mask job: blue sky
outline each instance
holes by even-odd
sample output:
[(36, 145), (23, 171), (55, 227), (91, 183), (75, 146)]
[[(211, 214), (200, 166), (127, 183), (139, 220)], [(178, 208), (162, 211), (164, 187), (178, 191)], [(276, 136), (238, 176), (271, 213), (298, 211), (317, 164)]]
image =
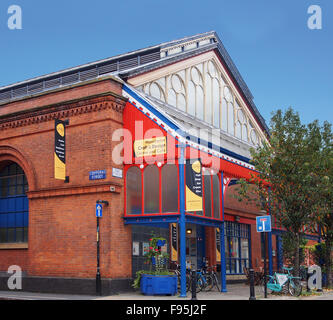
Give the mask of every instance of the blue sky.
[[(327, 0), (268, 1), (264, 0), (200, 0), (166, 0), (117, 1), (103, 0), (90, 1), (68, 0), (47, 1), (43, 0), (0, 0), (0, 86), (6, 85), (30, 78), (168, 41), (208, 31), (215, 30), (225, 46), (254, 96), (255, 103), (268, 124), (273, 111), (291, 106), (300, 113), (303, 122), (308, 123), (315, 119), (332, 121), (333, 116), (331, 95), (333, 91), (333, 1)], [(23, 14), (22, 30), (9, 30), (7, 23), (9, 16), (8, 7), (15, 4), (21, 6)], [(306, 24), (310, 16), (307, 12), (309, 5), (319, 5), (322, 10), (322, 30), (310, 30)]]

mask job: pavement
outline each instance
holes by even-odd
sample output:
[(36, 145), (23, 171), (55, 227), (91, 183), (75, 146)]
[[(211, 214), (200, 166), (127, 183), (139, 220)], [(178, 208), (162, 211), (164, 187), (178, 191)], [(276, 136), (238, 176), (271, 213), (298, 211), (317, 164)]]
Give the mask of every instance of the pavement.
[[(190, 292), (187, 293), (187, 297), (179, 297), (179, 295), (171, 296), (146, 296), (140, 293), (139, 291), (135, 292), (121, 293), (113, 295), (105, 296), (74, 295), (62, 294), (54, 294), (40, 293), (24, 292), (16, 290), (17, 291), (0, 291), (0, 300), (51, 300), (55, 301), (68, 300), (130, 300), (168, 300), (166, 301), (175, 300), (182, 301), (187, 300), (191, 300), (192, 296)], [(215, 291), (207, 292), (201, 292), (197, 293), (197, 300), (249, 300), (250, 294), (250, 289), (248, 285), (242, 284), (230, 284), (226, 286), (228, 291), (223, 293)], [(317, 293), (315, 295), (307, 296), (293, 297), (289, 295), (283, 295), (271, 294), (265, 299), (260, 287), (255, 287), (255, 294), (256, 300), (333, 300), (333, 290), (329, 291), (324, 290), (323, 292)]]

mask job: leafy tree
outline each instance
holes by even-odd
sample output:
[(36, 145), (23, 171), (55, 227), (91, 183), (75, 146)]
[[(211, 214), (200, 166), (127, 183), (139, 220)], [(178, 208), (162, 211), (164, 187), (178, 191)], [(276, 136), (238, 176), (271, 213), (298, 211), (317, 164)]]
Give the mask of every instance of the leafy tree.
[[(332, 189), (327, 187), (333, 180), (325, 173), (328, 167), (332, 170), (331, 162), (327, 164), (325, 158), (327, 151), (325, 146), (330, 144), (330, 124), (325, 122), (321, 128), (316, 120), (307, 126), (301, 123), (298, 113), (289, 108), (284, 114), (280, 109), (272, 116), (269, 143), (265, 143), (256, 149), (251, 149), (252, 162), (257, 170), (257, 174), (247, 181), (242, 178), (239, 182), (237, 198), (241, 201), (245, 200), (258, 202), (266, 212), (270, 212), (272, 216), (276, 218), (280, 225), (291, 234), (295, 242), (294, 257), (294, 266), (296, 275), (299, 275), (301, 238), (305, 226), (309, 231), (309, 227), (323, 221), (327, 213), (332, 211)], [(321, 199), (322, 195), (327, 195), (327, 202)], [(256, 187), (250, 187), (249, 182)]]
[(322, 138), (317, 140), (317, 152), (314, 170), (313, 171), (313, 182), (316, 186), (317, 190), (316, 195), (318, 199), (314, 209), (315, 214), (314, 217), (314, 221), (319, 227), (321, 236), (325, 244), (322, 251), (324, 255), (325, 272), (327, 276), (327, 285), (331, 288), (333, 284), (332, 267), (333, 269), (332, 258), (333, 236), (333, 187), (333, 135), (331, 129), (331, 124), (325, 122), (321, 131), (317, 122), (315, 122), (309, 126), (314, 137), (320, 136)]

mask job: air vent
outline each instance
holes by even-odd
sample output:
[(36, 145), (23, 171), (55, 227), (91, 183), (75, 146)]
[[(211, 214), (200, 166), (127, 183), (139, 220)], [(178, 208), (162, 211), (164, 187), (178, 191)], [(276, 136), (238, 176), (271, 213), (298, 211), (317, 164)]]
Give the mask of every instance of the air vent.
[(105, 65), (99, 67), (98, 70), (99, 75), (100, 75), (108, 73), (117, 71), (117, 63), (114, 63)]
[(160, 52), (158, 51), (159, 52), (155, 52), (150, 54), (144, 55), (140, 57), (140, 64), (144, 64), (159, 60), (160, 58)]
[(14, 89), (12, 92), (12, 97), (15, 97), (13, 98), (23, 96), (27, 94), (27, 86), (25, 86), (23, 87)]
[(119, 70), (124, 70), (130, 68), (132, 68), (138, 66), (138, 58), (136, 57), (134, 58), (133, 58), (122, 61), (119, 62)]
[(64, 85), (74, 83), (79, 81), (79, 75), (80, 74), (77, 73), (68, 75), (62, 77), (61, 84)]
[(80, 81), (82, 81), (95, 78), (99, 75), (98, 74), (97, 68), (93, 68), (93, 69), (82, 71), (80, 73)]
[(1, 93), (0, 94), (0, 102), (3, 101), (10, 100), (11, 98), (11, 92), (12, 91), (9, 90), (5, 91)]
[(28, 85), (28, 93), (31, 94), (37, 93), (43, 91), (43, 82), (39, 82), (34, 84)]
[(58, 87), (61, 85), (61, 78), (55, 78), (57, 79), (53, 79), (44, 81), (44, 88), (47, 89)]

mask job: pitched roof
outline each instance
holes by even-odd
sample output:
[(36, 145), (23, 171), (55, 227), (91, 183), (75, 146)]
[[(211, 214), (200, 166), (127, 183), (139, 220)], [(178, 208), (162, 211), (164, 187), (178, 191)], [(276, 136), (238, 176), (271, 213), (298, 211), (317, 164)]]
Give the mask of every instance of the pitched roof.
[(191, 57), (208, 51), (215, 50), (224, 63), (235, 83), (239, 88), (254, 115), (265, 132), (269, 135), (269, 130), (264, 120), (253, 101), (253, 97), (249, 89), (215, 31), (212, 31), (168, 42), (123, 54), (86, 64), (41, 76), (6, 86), (0, 87), (0, 105), (14, 100), (28, 97), (32, 95), (68, 85), (100, 77), (109, 74), (116, 75), (125, 80), (129, 78)]

